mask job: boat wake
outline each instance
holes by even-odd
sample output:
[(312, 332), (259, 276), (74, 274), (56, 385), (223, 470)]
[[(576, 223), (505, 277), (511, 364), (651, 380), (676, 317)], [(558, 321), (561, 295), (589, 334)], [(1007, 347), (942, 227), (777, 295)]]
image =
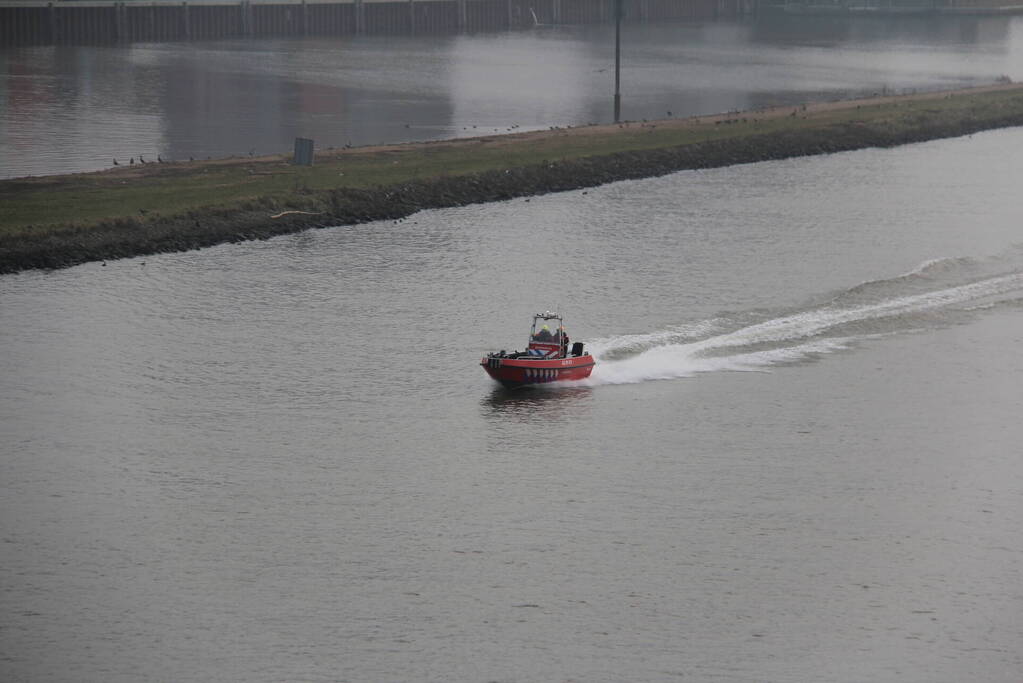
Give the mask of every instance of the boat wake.
[(1018, 262), (1023, 252), (1013, 258), (1001, 257), (986, 259), (951, 258), (928, 261), (910, 272), (890, 279), (866, 282), (839, 293), (825, 302), (773, 315), (751, 313), (691, 322), (670, 330), (597, 339), (588, 344), (598, 363), (592, 375), (584, 384), (591, 385), (636, 383), (651, 380), (681, 378), (714, 371), (765, 371), (773, 366), (810, 361), (872, 338), (935, 328), (967, 321), (979, 312), (1001, 307), (1023, 307), (1023, 269)]

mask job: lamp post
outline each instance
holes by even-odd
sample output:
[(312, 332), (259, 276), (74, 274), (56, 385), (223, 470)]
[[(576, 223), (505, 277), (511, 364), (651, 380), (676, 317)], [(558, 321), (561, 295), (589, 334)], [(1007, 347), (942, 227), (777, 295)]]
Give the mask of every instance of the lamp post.
[(614, 123), (620, 123), (621, 115), (620, 72), (620, 40), (622, 9), (622, 0), (614, 0), (615, 14), (615, 81), (614, 104)]

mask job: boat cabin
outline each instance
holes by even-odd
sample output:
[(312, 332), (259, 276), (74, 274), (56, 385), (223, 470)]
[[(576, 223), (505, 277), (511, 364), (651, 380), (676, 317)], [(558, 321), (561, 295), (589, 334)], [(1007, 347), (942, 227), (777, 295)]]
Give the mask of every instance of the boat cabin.
[(568, 336), (565, 332), (562, 318), (559, 314), (548, 311), (535, 314), (527, 347), (527, 354), (534, 356), (548, 358), (568, 358)]

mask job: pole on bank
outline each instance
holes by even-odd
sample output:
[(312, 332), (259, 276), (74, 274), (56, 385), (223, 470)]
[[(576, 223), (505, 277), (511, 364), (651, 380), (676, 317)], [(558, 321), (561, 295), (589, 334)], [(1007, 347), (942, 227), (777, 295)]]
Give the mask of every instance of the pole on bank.
[(615, 81), (614, 104), (614, 123), (620, 123), (621, 115), (620, 71), (620, 41), (622, 10), (622, 4), (623, 0), (614, 0), (615, 14)]

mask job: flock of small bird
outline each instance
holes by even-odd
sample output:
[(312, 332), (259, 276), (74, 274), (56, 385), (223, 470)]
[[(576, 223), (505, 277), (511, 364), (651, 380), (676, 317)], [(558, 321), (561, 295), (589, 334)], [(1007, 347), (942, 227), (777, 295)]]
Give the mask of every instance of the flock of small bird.
[[(130, 166), (141, 165), (173, 163), (173, 160), (169, 160), (163, 159), (161, 155), (157, 155), (156, 161), (146, 161), (142, 154), (138, 155), (136, 162), (136, 157), (130, 157), (128, 163), (119, 162), (117, 158), (112, 158), (113, 166), (119, 166), (126, 165)], [(188, 162), (194, 162), (195, 158), (189, 155)], [(250, 151), (249, 156), (253, 156), (255, 151)], [(206, 159), (210, 160), (211, 156)]]
[[(141, 165), (146, 165), (152, 163), (157, 163), (161, 164), (166, 163), (170, 163), (168, 160), (164, 160), (160, 155), (157, 155), (157, 162), (148, 161), (148, 163), (141, 154), (138, 157), (138, 163)], [(135, 157), (130, 157), (129, 161), (127, 165), (132, 166), (136, 165)], [(117, 166), (124, 165), (118, 161), (117, 158), (113, 158), (113, 165)], [(190, 160), (195, 161), (191, 157)]]

